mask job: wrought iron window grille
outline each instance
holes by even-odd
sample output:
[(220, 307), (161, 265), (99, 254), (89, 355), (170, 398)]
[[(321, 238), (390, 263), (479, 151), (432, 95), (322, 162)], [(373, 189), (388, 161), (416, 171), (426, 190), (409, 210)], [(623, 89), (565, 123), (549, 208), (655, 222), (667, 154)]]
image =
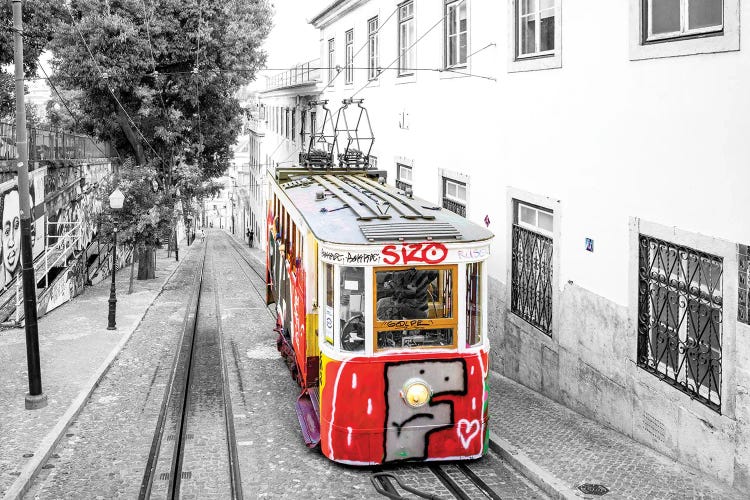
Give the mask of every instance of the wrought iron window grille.
[(723, 258), (645, 235), (639, 237), (638, 367), (649, 372), (717, 412), (721, 413), (721, 399), (723, 304), (722, 288)]
[(463, 217), (466, 217), (466, 206), (448, 198), (443, 197), (442, 207), (455, 213)]
[(398, 190), (405, 191), (412, 188), (411, 184), (401, 180), (396, 179), (396, 187)]
[(552, 319), (553, 239), (514, 224), (512, 230), (512, 269), (511, 312), (541, 331), (551, 337)]

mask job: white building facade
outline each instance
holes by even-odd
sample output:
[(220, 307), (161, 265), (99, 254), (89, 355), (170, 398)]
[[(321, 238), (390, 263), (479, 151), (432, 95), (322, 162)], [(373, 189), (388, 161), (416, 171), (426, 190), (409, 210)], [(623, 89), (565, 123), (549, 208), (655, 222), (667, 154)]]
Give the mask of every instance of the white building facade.
[(474, 0), (337, 0), (310, 21), (320, 31), (321, 95), (335, 111), (346, 98), (364, 99), (376, 138), (372, 153), (392, 183), (485, 225), (496, 233), (490, 264), (491, 333), (494, 369), (681, 462), (709, 473), (743, 491), (750, 491), (750, 341), (748, 280), (750, 233), (750, 140), (750, 41), (739, 36), (750, 9), (737, 0), (601, 1), (540, 0), (493, 2)]

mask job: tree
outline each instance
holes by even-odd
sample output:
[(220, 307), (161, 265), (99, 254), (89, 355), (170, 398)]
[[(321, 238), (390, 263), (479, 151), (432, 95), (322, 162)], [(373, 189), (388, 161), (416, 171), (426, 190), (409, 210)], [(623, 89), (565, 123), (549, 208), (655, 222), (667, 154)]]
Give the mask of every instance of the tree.
[(226, 172), (239, 129), (241, 109), (234, 95), (241, 86), (249, 82), (266, 60), (260, 48), (270, 29), (271, 11), (267, 0), (72, 0), (59, 25), (51, 46), (55, 55), (52, 61), (58, 88), (80, 91), (76, 105), (87, 118), (84, 128), (88, 132), (113, 142), (119, 152), (135, 159), (135, 163), (154, 170), (169, 192), (174, 193), (174, 187), (185, 184), (179, 177), (181, 170), (174, 167), (178, 161), (197, 168), (201, 182)]
[[(132, 160), (127, 160), (120, 166), (118, 174), (100, 191), (103, 210), (100, 236), (107, 241), (111, 240), (113, 227), (118, 227), (118, 241), (124, 245), (131, 245), (133, 249), (133, 260), (139, 260), (138, 279), (149, 279), (153, 277), (153, 255), (145, 250), (155, 247), (168, 240), (171, 229), (170, 222), (174, 209), (174, 199), (162, 186), (158, 186), (159, 176), (155, 169), (135, 164)], [(122, 209), (113, 211), (109, 206), (108, 197), (116, 188), (120, 188), (125, 197)]]

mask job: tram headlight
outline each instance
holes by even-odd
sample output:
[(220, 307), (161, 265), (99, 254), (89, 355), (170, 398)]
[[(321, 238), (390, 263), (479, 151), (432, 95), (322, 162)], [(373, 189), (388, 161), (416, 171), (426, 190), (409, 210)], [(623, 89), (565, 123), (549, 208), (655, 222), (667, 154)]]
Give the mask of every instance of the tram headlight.
[(405, 383), (401, 392), (402, 397), (408, 405), (415, 408), (420, 407), (428, 403), (432, 395), (432, 392), (428, 384), (422, 380), (418, 379), (410, 379)]

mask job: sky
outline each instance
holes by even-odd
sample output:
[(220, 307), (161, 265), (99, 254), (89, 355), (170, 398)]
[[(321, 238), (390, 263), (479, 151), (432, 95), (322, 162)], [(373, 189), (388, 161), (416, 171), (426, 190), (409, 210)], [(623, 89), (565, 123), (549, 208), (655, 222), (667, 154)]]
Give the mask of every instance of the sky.
[[(273, 69), (264, 74), (272, 75), (280, 72), (278, 68), (289, 68), (293, 66), (319, 57), (319, 33), (307, 21), (312, 18), (330, 4), (334, 0), (276, 0), (272, 2), (274, 9), (274, 26), (263, 47), (268, 54), (267, 67)], [(259, 74), (258, 83), (264, 88), (264, 80)]]

